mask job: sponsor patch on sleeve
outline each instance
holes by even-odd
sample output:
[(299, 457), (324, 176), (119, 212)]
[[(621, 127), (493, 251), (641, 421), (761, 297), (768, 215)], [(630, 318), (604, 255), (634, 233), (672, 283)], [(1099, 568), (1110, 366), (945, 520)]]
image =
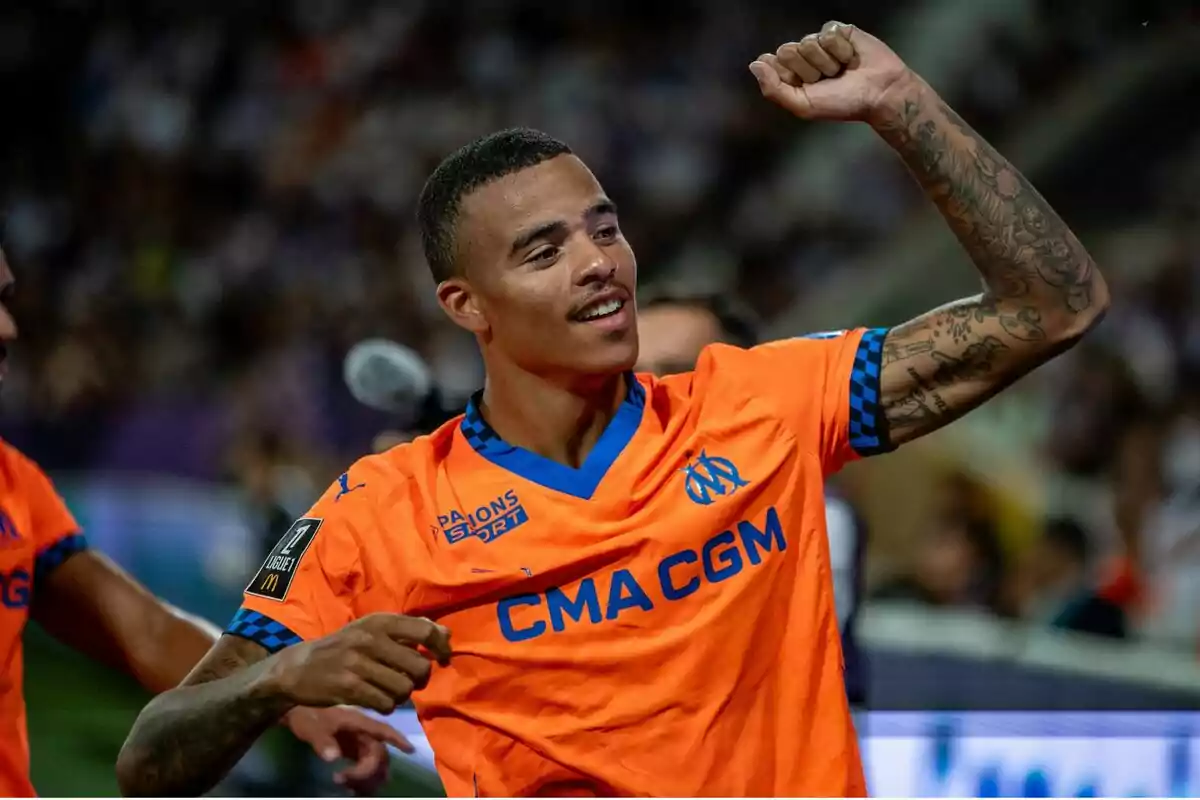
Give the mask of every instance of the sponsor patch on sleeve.
[(300, 561), (309, 548), (323, 522), (322, 518), (301, 518), (296, 520), (272, 550), (245, 590), (247, 594), (283, 602), (286, 597)]

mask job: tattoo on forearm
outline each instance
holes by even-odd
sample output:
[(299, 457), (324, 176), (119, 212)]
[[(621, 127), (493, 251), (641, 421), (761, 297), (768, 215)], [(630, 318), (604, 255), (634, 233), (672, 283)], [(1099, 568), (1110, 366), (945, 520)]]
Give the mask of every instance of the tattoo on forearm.
[(1094, 302), (1095, 265), (1071, 231), (1026, 179), (943, 102), (921, 102), (910, 99), (888, 120), (879, 126), (881, 134), (897, 151), (945, 217), (983, 276), (990, 296), (1001, 300), (1027, 300), (1039, 307), (1074, 315), (1088, 311)]
[(985, 294), (947, 305), (893, 329), (885, 340), (882, 356), (884, 371), (882, 403), (890, 440), (894, 444), (923, 435), (964, 414), (1068, 346), (1064, 342), (1094, 324), (1107, 302), (1107, 288), (1089, 255), (1064, 223), (1024, 177), (927, 88), (920, 89), (924, 94), (909, 99), (875, 127), (900, 155), (949, 224), (984, 278)]
[(276, 699), (247, 697), (241, 686), (250, 675), (249, 668), (263, 656), (238, 642), (234, 647), (211, 653), (181, 688), (159, 696), (140, 715), (124, 746), (121, 758), (137, 775), (138, 795), (199, 795), (208, 791), (236, 764), (257, 738), (279, 719), (282, 710)]

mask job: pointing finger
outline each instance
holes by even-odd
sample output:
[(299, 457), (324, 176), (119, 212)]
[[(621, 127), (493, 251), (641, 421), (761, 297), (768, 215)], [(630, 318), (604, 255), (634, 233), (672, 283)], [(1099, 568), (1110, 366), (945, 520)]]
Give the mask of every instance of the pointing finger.
[(449, 629), (441, 625), (433, 623), (430, 631), (423, 644), (435, 657), (441, 666), (448, 666), (452, 655)]
[(381, 744), (368, 740), (360, 743), (357, 757), (353, 763), (339, 772), (335, 779), (340, 783), (360, 782), (369, 778), (381, 769), (388, 760), (388, 754)]
[(452, 654), (450, 646), (450, 633), (448, 629), (426, 618), (409, 617), (398, 615), (381, 615), (378, 631), (402, 644), (423, 646), (436, 661), (443, 666), (448, 665)]
[(778, 97), (783, 85), (778, 72), (770, 66), (761, 58), (748, 65), (750, 70), (758, 82), (760, 90), (764, 97), (771, 99)]

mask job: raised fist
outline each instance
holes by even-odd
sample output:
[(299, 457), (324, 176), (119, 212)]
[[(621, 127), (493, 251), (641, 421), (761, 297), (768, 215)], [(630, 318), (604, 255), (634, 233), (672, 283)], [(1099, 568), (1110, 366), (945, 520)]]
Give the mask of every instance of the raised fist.
[(773, 53), (761, 54), (750, 66), (764, 96), (800, 118), (815, 120), (867, 120), (875, 109), (881, 105), (888, 90), (912, 77), (904, 62), (881, 41), (852, 25), (832, 21), (825, 24), (820, 32), (808, 35), (799, 41), (784, 43)]

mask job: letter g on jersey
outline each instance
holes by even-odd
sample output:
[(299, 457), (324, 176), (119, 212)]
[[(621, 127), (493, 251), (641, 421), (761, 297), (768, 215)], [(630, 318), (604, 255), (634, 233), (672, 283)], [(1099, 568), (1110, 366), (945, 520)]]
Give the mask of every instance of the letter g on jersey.
[(708, 505), (715, 501), (716, 497), (732, 494), (738, 489), (749, 484), (741, 477), (737, 468), (729, 459), (707, 455), (706, 451), (702, 451), (696, 460), (681, 470), (685, 475), (685, 488), (690, 500), (701, 505)]

